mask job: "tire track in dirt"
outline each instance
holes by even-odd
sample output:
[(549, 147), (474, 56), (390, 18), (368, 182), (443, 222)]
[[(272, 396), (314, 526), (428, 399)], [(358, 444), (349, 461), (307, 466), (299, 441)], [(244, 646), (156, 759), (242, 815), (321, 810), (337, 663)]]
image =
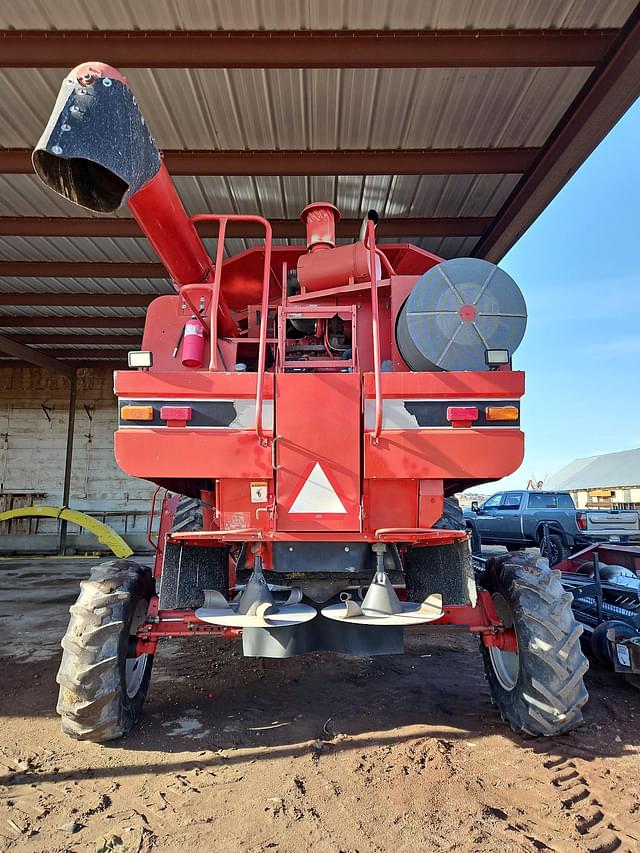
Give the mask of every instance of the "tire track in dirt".
[(627, 826), (622, 815), (608, 806), (605, 793), (598, 784), (590, 780), (579, 759), (557, 754), (544, 761), (544, 767), (552, 773), (551, 783), (556, 789), (563, 807), (569, 811), (574, 820), (576, 831), (582, 842), (581, 848), (593, 853), (635, 853), (640, 847), (640, 838), (632, 828)]

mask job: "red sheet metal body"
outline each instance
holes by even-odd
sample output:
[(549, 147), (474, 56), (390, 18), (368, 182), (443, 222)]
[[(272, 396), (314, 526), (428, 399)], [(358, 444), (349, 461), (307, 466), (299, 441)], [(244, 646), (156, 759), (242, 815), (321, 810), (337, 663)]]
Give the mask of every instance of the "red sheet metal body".
[(276, 489), (278, 529), (284, 531), (358, 531), (360, 527), (361, 468), (360, 455), (361, 407), (359, 374), (328, 373), (316, 374), (283, 373), (278, 375), (276, 383), (277, 485)]
[[(181, 334), (193, 308), (178, 296), (161, 296), (149, 306), (143, 344), (154, 356), (151, 370), (117, 372), (114, 386), (121, 405), (130, 400), (159, 409), (151, 424), (121, 422), (115, 439), (116, 459), (125, 472), (181, 491), (186, 480), (210, 491), (215, 508), (208, 532), (183, 534), (183, 540), (202, 545), (217, 541), (350, 541), (443, 542), (443, 532), (431, 530), (442, 512), (443, 494), (512, 474), (523, 458), (524, 439), (518, 424), (450, 423), (446, 418), (447, 407), (465, 406), (482, 410), (483, 402), (519, 403), (524, 390), (524, 374), (512, 370), (448, 373), (409, 372), (397, 353), (394, 333), (396, 313), (420, 275), (440, 260), (412, 246), (385, 246), (385, 256), (374, 245), (371, 226), (365, 239), (371, 267), (385, 271), (373, 294), (371, 284), (352, 280), (312, 293), (290, 293), (284, 279), (304, 250), (297, 247), (272, 247), (270, 276), (263, 274), (267, 251), (255, 248), (225, 260), (219, 278), (242, 334), (216, 338), (216, 369), (191, 370), (181, 365)], [(288, 355), (300, 337), (291, 337), (291, 320), (297, 313), (320, 353)], [(414, 405), (439, 404), (440, 420), (424, 424), (408, 415)], [(334, 315), (344, 326), (349, 353), (332, 349), (329, 328)], [(189, 405), (190, 420), (160, 420), (160, 412)], [(273, 353), (264, 373), (251, 360), (258, 349)], [(262, 430), (255, 428), (255, 398), (263, 388)], [(317, 255), (330, 255), (333, 249), (324, 247)], [(259, 282), (270, 289), (267, 302)], [(382, 361), (392, 366), (381, 373)], [(380, 434), (375, 435), (376, 410)]]

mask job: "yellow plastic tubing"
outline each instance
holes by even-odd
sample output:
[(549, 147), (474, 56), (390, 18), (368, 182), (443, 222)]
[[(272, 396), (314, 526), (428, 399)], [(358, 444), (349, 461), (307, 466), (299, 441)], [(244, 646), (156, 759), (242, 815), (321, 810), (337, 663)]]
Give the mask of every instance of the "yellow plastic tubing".
[(17, 508), (0, 513), (0, 522), (16, 518), (40, 516), (66, 520), (88, 530), (95, 535), (99, 542), (109, 547), (115, 556), (122, 558), (127, 558), (133, 554), (132, 550), (122, 537), (107, 525), (82, 512), (64, 507), (58, 507), (43, 505), (36, 505), (29, 507)]

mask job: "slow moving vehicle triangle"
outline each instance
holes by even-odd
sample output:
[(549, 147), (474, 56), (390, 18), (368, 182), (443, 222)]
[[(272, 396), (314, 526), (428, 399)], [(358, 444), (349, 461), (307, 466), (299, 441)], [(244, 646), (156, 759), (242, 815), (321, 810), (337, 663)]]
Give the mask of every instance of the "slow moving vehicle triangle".
[(346, 514), (347, 511), (320, 464), (316, 463), (289, 510), (289, 514), (314, 513), (331, 513)]

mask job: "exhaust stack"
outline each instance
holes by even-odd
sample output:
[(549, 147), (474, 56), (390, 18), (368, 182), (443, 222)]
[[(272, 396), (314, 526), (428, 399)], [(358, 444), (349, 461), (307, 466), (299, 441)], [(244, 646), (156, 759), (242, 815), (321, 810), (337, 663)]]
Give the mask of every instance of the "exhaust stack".
[[(97, 213), (112, 213), (126, 203), (178, 288), (187, 284), (213, 282), (213, 265), (193, 225), (189, 219), (126, 79), (114, 68), (101, 62), (88, 62), (78, 66), (65, 77), (49, 121), (32, 155), (34, 170), (44, 184), (72, 202)], [(221, 294), (218, 320), (220, 335), (237, 335), (237, 327)]]

